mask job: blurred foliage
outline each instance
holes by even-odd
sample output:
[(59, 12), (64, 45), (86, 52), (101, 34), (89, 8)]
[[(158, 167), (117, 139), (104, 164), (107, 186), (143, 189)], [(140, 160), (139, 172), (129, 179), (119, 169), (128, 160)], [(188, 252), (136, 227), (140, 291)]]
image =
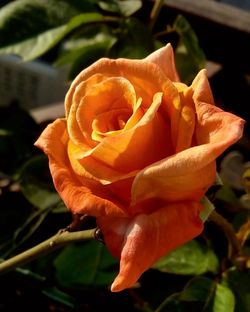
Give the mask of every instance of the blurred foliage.
[[(249, 239), (244, 238), (241, 257), (233, 259), (229, 257), (231, 247), (226, 238), (224, 233), (210, 222), (206, 222), (204, 231), (200, 237), (186, 244), (158, 261), (153, 268), (144, 273), (135, 288), (116, 294), (110, 292), (109, 287), (118, 269), (118, 262), (110, 256), (104, 245), (96, 241), (86, 242), (65, 247), (0, 277), (0, 283), (4, 285), (0, 295), (0, 311), (24, 310), (29, 311), (104, 311), (187, 312), (185, 311), (243, 312), (250, 311), (250, 278), (249, 274), (250, 260)], [(144, 14), (144, 3), (139, 0), (108, 0), (104, 1), (90, 0), (20, 0), (11, 1), (0, 9), (0, 54), (18, 54), (25, 62), (38, 58), (52, 62), (55, 66), (69, 66), (69, 79), (73, 79), (80, 71), (101, 57), (111, 57), (142, 58), (166, 43), (162, 38), (166, 35), (173, 35), (178, 69), (183, 81), (189, 83), (200, 69), (204, 67), (205, 57), (199, 46), (198, 40), (189, 23), (183, 16), (178, 16), (174, 22), (159, 30), (155, 27), (149, 27), (149, 20), (139, 18)], [(0, 258), (7, 258), (31, 247), (66, 227), (71, 221), (71, 216), (55, 191), (48, 167), (47, 159), (32, 145), (46, 125), (46, 122), (39, 124), (15, 102), (7, 107), (0, 107)], [(243, 190), (234, 189), (231, 184), (224, 180), (225, 184), (209, 191), (207, 195), (212, 202), (239, 233), (247, 236), (250, 230), (247, 226), (250, 214), (248, 209), (242, 207), (241, 196), (245, 194)], [(85, 229), (95, 226), (94, 221), (90, 220), (85, 223)]]
[(167, 43), (160, 39), (163, 35), (175, 33), (175, 39), (172, 43), (176, 48), (176, 55), (177, 67), (183, 81), (189, 83), (200, 69), (205, 66), (205, 56), (198, 44), (198, 40), (189, 23), (183, 16), (178, 16), (172, 25), (167, 24), (165, 29), (157, 30), (149, 25), (150, 20), (143, 21), (140, 17), (146, 4), (140, 0), (108, 0), (104, 1), (90, 0), (78, 1), (56, 0), (17, 0), (3, 6), (0, 11), (0, 54), (14, 54), (20, 56), (23, 61), (29, 61), (40, 57), (53, 63), (58, 66), (69, 65), (69, 79), (73, 79), (80, 71), (101, 57), (107, 57), (116, 58), (120, 57), (133, 58), (143, 58), (160, 46)]
[[(218, 273), (219, 267), (219, 263), (218, 259), (216, 255), (211, 248), (194, 240), (187, 243), (181, 247), (173, 251), (168, 255), (160, 259), (155, 263), (153, 267), (163, 272), (178, 274), (191, 275), (198, 275), (210, 272), (214, 273)], [(179, 260), (182, 259), (182, 261)]]
[(110, 286), (117, 273), (117, 265), (114, 271), (114, 266), (117, 262), (107, 251), (106, 247), (102, 244), (91, 241), (84, 244), (67, 246), (54, 261), (55, 271), (55, 275), (58, 281), (67, 288), (90, 287)]

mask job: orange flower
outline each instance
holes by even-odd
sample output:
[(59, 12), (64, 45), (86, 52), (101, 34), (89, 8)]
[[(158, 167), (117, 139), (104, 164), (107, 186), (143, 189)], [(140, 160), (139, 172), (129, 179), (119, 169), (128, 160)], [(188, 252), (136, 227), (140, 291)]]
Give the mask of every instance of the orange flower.
[(55, 121), (46, 128), (36, 143), (48, 156), (50, 168), (55, 186), (67, 206), (73, 213), (88, 214), (97, 218), (97, 222), (104, 234), (106, 244), (112, 254), (120, 259), (120, 271), (111, 288), (112, 291), (119, 291), (133, 285), (144, 271), (148, 269), (158, 258), (201, 233), (203, 226), (199, 214), (203, 207), (200, 201), (209, 187), (213, 184), (216, 172), (215, 159), (228, 147), (237, 141), (242, 135), (244, 121), (235, 115), (225, 112), (215, 106), (205, 70), (200, 71), (190, 87), (180, 82), (175, 67), (172, 47), (168, 44), (142, 60), (116, 59), (101, 59), (80, 73), (73, 82), (67, 94), (65, 102), (66, 117)]

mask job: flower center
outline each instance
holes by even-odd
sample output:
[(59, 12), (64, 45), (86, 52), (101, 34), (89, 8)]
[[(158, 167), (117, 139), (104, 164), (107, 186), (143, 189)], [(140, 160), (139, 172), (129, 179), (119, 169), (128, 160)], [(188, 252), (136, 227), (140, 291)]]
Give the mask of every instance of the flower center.
[(92, 123), (92, 139), (99, 141), (105, 137), (115, 135), (122, 131), (132, 113), (130, 109), (126, 108), (120, 109), (122, 108), (118, 109), (114, 109), (100, 114), (95, 117)]

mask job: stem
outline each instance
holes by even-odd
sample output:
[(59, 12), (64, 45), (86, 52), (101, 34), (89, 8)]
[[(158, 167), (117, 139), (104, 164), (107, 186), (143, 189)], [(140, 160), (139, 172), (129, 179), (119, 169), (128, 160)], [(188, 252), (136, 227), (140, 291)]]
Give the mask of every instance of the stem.
[(12, 270), (19, 266), (26, 264), (39, 257), (47, 254), (59, 248), (71, 243), (76, 242), (88, 240), (94, 238), (96, 229), (87, 230), (74, 232), (65, 232), (59, 233), (46, 240), (39, 244), (27, 250), (22, 253), (0, 263), (0, 275)]
[(226, 236), (230, 245), (231, 249), (229, 253), (229, 258), (234, 258), (240, 255), (241, 253), (241, 248), (240, 243), (237, 238), (236, 233), (232, 225), (221, 215), (214, 210), (210, 215), (208, 220), (211, 221), (215, 223), (222, 229)]
[(154, 34), (154, 38), (157, 39), (163, 36), (167, 35), (171, 33), (174, 33), (175, 32), (173, 28), (172, 30), (169, 26), (166, 30), (161, 31)]
[(164, 1), (165, 0), (155, 0), (154, 3), (152, 10), (150, 14), (150, 19), (149, 26), (151, 30), (152, 30), (154, 26), (159, 14)]

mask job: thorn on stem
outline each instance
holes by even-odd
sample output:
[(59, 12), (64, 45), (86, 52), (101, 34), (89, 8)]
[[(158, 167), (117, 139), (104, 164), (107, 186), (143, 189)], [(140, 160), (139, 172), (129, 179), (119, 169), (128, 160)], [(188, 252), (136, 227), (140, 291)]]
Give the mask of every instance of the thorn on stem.
[(52, 241), (49, 243), (50, 247), (54, 247), (56, 245), (55, 241)]
[(83, 224), (91, 217), (86, 214), (83, 215), (79, 214), (75, 213), (77, 214), (72, 214), (72, 222), (65, 228), (60, 230), (59, 233), (68, 232), (74, 232), (82, 230)]
[(95, 230), (94, 237), (95, 239), (103, 244), (105, 244), (104, 239), (103, 233), (102, 232), (100, 228), (98, 228)]

